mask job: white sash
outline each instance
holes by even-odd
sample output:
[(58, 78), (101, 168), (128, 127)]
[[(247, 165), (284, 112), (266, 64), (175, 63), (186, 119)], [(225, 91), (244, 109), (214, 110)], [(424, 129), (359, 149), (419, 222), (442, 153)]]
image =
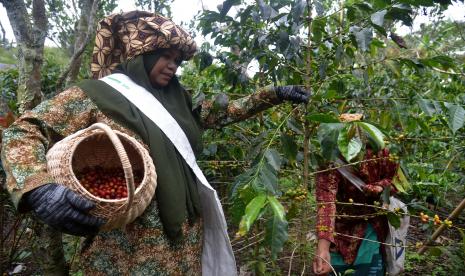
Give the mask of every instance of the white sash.
[(183, 131), (176, 121), (158, 100), (144, 88), (136, 84), (127, 75), (116, 73), (100, 79), (118, 91), (137, 107), (142, 112), (159, 127), (160, 130), (167, 136), (195, 174), (198, 179), (202, 184), (199, 188), (199, 194), (202, 207), (203, 229), (204, 236), (202, 254), (202, 275), (236, 275), (236, 266), (234, 256), (228, 235), (226, 222), (220, 201), (215, 190), (210, 185), (201, 170), (197, 164), (196, 159), (188, 139)]

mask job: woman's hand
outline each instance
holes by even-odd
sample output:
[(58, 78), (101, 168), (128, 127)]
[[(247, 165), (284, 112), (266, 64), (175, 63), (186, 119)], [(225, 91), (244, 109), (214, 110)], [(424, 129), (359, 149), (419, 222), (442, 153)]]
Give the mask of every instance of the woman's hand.
[(329, 249), (331, 243), (327, 240), (321, 239), (318, 242), (318, 244), (316, 254), (313, 261), (313, 270), (316, 275), (326, 275), (330, 272), (332, 271), (330, 264), (331, 260)]
[(365, 193), (365, 195), (373, 197), (379, 196), (383, 191), (384, 189), (382, 186), (374, 184), (368, 184), (364, 186), (363, 185), (363, 189)]
[(94, 203), (62, 185), (51, 183), (37, 188), (27, 193), (24, 199), (26, 203), (30, 206), (32, 210), (43, 222), (64, 233), (80, 236), (85, 236), (97, 233), (100, 226), (104, 224), (104, 220), (88, 214), (89, 211), (95, 207)]
[(308, 103), (310, 94), (311, 93), (307, 91), (301, 86), (294, 85), (290, 85), (288, 86), (279, 86), (275, 88), (278, 98), (284, 101), (290, 101), (294, 103)]

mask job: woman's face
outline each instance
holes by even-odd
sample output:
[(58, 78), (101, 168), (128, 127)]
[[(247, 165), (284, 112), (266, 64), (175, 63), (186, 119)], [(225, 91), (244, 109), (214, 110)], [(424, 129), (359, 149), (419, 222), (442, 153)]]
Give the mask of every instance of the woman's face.
[(161, 56), (153, 67), (151, 71), (149, 76), (152, 86), (157, 87), (162, 87), (166, 86), (176, 73), (178, 67), (182, 61), (181, 56), (181, 52), (176, 49), (167, 49), (162, 52)]

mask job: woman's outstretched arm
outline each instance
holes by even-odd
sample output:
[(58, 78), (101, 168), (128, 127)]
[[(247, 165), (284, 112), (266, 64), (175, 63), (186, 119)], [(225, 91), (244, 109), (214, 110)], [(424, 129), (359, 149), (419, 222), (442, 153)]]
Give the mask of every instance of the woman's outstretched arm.
[(218, 98), (214, 101), (204, 101), (201, 106), (200, 115), (202, 124), (204, 128), (214, 128), (218, 129), (229, 124), (245, 120), (269, 108), (282, 103), (285, 101), (290, 101), (294, 103), (308, 103), (309, 93), (299, 86), (283, 86), (275, 87), (269, 86), (261, 88), (253, 94), (234, 100), (229, 101), (224, 94), (222, 98)]

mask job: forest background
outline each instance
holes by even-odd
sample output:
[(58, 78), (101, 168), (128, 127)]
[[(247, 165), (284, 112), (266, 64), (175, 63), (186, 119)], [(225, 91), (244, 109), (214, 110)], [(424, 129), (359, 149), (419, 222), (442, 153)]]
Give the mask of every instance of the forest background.
[[(465, 194), (464, 166), (465, 80), (465, 11), (463, 1), (435, 0), (335, 0), (259, 0), (255, 1), (225, 0), (215, 7), (208, 6), (183, 25), (198, 37), (200, 52), (192, 61), (183, 63), (180, 73), (181, 82), (193, 93), (194, 104), (208, 98), (220, 106), (229, 100), (250, 94), (258, 87), (268, 85), (305, 85), (313, 96), (307, 106), (281, 105), (258, 115), (257, 119), (206, 132), (204, 136), (205, 148), (199, 162), (211, 183), (219, 191), (227, 215), (231, 238), (241, 274), (311, 275), (311, 264), (316, 240), (314, 228), (317, 205), (314, 196), (314, 175), (339, 152), (356, 163), (364, 147), (353, 133), (362, 131), (381, 145), (387, 145), (401, 166), (394, 185), (402, 192), (398, 195), (408, 206), (411, 219), (407, 246), (406, 275), (465, 275), (465, 215), (452, 210), (462, 207)], [(89, 60), (93, 45), (96, 21), (118, 8), (117, 0), (0, 0), (7, 12), (15, 37), (14, 42), (6, 35), (5, 26), (1, 25), (0, 72), (0, 130), (8, 126), (16, 117), (70, 85), (90, 76)], [(46, 235), (46, 229), (28, 216), (16, 213), (2, 187), (0, 211), (1, 274), (43, 274), (60, 262), (50, 252), (63, 252), (64, 268), (73, 275), (79, 275), (79, 239), (68, 235), (60, 242)], [(135, 0), (134, 4), (138, 9), (155, 11), (176, 18), (171, 9), (176, 1)], [(337, 117), (342, 113), (364, 113), (363, 122), (342, 124)], [(422, 254), (417, 253), (439, 227), (445, 229)], [(429, 20), (410, 33), (401, 30), (411, 26), (421, 15)], [(391, 224), (397, 225), (403, 212), (386, 212)], [(452, 20), (444, 15), (451, 6), (463, 16)], [(387, 201), (387, 194), (383, 194), (379, 202)]]

